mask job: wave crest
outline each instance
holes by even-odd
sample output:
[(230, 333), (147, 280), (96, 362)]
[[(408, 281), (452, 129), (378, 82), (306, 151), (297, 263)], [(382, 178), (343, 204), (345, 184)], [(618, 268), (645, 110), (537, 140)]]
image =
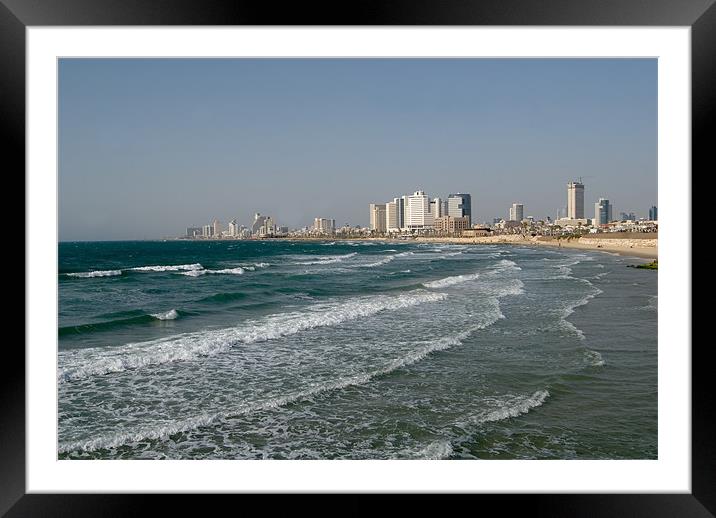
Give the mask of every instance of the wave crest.
[(65, 351), (60, 356), (61, 366), (58, 371), (58, 383), (67, 382), (84, 378), (180, 361), (194, 360), (204, 356), (212, 356), (225, 351), (234, 345), (242, 343), (246, 344), (277, 339), (314, 328), (338, 325), (344, 322), (372, 316), (383, 311), (391, 311), (430, 302), (445, 300), (447, 294), (416, 290), (395, 296), (381, 295), (371, 296), (340, 302), (317, 304), (304, 311), (274, 314), (257, 320), (249, 321), (239, 326), (227, 329), (190, 333), (147, 342), (128, 344), (120, 347), (104, 348), (93, 348)]
[(69, 277), (82, 278), (107, 277), (110, 276), (117, 276), (122, 275), (122, 270), (107, 270), (101, 271), (78, 272), (74, 273), (70, 273), (64, 274)]

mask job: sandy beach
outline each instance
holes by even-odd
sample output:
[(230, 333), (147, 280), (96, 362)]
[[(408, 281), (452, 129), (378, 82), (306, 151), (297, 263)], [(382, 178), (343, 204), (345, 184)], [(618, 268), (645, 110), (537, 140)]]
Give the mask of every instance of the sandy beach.
[(625, 233), (607, 237), (601, 233), (599, 237), (585, 236), (575, 239), (559, 239), (543, 236), (501, 235), (470, 238), (440, 238), (418, 237), (414, 241), (423, 242), (437, 242), (463, 244), (508, 244), (534, 246), (546, 246), (599, 251), (627, 256), (651, 259), (658, 259), (658, 238), (653, 234)]

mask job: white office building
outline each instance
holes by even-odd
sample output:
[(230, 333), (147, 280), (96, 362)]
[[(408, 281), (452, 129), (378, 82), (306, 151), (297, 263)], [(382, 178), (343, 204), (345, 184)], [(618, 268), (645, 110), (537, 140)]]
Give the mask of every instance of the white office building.
[(443, 212), (445, 203), (439, 197), (433, 199), (430, 203), (431, 212), (433, 216), (433, 219), (449, 215)]
[(386, 226), (387, 232), (399, 232), (401, 227), (400, 228), (399, 205), (397, 198), (394, 201), (386, 203)]
[(324, 234), (333, 234), (335, 231), (335, 219), (319, 218), (314, 218), (314, 231)]
[(386, 232), (387, 228), (386, 221), (386, 204), (369, 204), (370, 222), (370, 229), (379, 232)]
[(412, 195), (407, 196), (406, 211), (406, 218), (405, 227), (409, 230), (432, 229), (434, 222), (434, 218), (430, 208), (430, 198), (422, 191), (417, 191)]
[(514, 221), (521, 222), (524, 218), (524, 208), (523, 204), (513, 203), (509, 210), (509, 221)]

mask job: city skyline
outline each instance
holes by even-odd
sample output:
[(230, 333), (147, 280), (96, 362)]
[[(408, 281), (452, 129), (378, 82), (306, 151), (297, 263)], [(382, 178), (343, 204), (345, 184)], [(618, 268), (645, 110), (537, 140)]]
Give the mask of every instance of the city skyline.
[(176, 235), (178, 229), (206, 224), (214, 218), (248, 224), (255, 212), (270, 214), (282, 225), (299, 228), (312, 225), (315, 217), (335, 218), (336, 224), (367, 225), (366, 202), (389, 203), (397, 194), (417, 190), (444, 195), (456, 192), (472, 193), (472, 222), (487, 222), (506, 215), (506, 209), (517, 200), (525, 206), (525, 217), (554, 218), (565, 204), (564, 183), (584, 176), (589, 186), (584, 200), (585, 218), (599, 198), (611, 199), (616, 211), (633, 212), (642, 218), (657, 201), (656, 150), (656, 60), (505, 59), (361, 59), (79, 60), (64, 60), (60, 60), (59, 240), (142, 239)]

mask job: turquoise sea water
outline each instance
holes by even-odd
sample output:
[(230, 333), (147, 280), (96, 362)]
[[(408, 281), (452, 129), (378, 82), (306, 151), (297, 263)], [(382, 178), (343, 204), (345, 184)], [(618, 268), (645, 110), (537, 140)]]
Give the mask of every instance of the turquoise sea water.
[(493, 245), (454, 245), (387, 242), (213, 241), (63, 243), (59, 244), (58, 414), (59, 458), (151, 459), (657, 459), (657, 272), (625, 267), (643, 260), (595, 252)]

